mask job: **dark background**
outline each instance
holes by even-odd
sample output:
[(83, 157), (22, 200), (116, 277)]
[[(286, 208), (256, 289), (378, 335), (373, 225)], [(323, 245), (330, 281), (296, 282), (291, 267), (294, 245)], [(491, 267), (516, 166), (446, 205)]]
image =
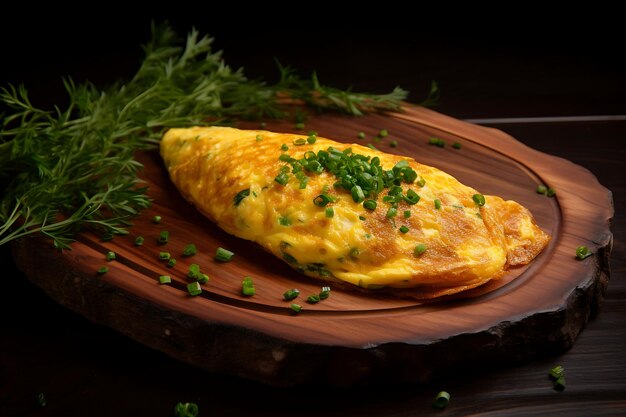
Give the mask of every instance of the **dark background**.
[[(69, 75), (78, 82), (88, 79), (100, 86), (132, 76), (142, 57), (140, 45), (148, 40), (150, 21), (168, 19), (182, 37), (192, 25), (216, 38), (215, 45), (233, 68), (243, 66), (249, 78), (277, 79), (274, 57), (307, 75), (315, 68), (324, 84), (383, 93), (398, 85), (411, 91), (410, 101), (419, 102), (427, 93), (431, 80), (439, 82), (442, 95), (437, 111), (459, 118), (479, 118), (626, 114), (626, 67), (623, 61), (623, 35), (616, 10), (596, 8), (572, 15), (562, 10), (549, 15), (543, 8), (501, 11), (498, 16), (477, 18), (463, 10), (452, 20), (448, 11), (409, 11), (393, 6), (367, 14), (335, 13), (332, 7), (319, 4), (292, 5), (281, 9), (282, 18), (266, 19), (271, 11), (260, 9), (244, 13), (244, 5), (208, 6), (206, 10), (166, 11), (133, 13), (114, 5), (67, 10), (58, 4), (46, 11), (26, 5), (3, 13), (0, 29), (0, 83), (26, 83), (34, 103), (47, 107), (64, 101), (61, 77)], [(109, 329), (94, 324), (52, 302), (15, 269), (7, 247), (0, 248), (3, 268), (0, 292), (0, 416), (28, 416), (131, 415), (170, 416), (176, 401), (199, 402), (202, 416), (275, 415), (352, 415), (411, 416), (431, 413), (430, 402), (437, 390), (446, 389), (454, 395), (452, 405), (439, 415), (464, 415), (481, 412), (485, 415), (620, 415), (626, 414), (626, 323), (626, 227), (623, 216), (625, 204), (626, 122), (513, 124), (494, 125), (539, 150), (564, 157), (590, 169), (615, 195), (613, 274), (606, 301), (598, 317), (592, 320), (569, 352), (516, 367), (457, 376), (430, 385), (339, 391), (323, 388), (280, 390), (200, 371), (135, 343)], [(566, 366), (569, 386), (562, 394), (552, 390), (545, 374), (556, 362)], [(45, 391), (49, 404), (44, 410), (35, 407), (35, 395)]]

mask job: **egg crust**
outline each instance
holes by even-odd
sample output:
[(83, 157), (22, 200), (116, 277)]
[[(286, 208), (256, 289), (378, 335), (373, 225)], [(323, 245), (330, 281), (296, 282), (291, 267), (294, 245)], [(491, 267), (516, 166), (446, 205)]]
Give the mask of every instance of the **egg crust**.
[[(538, 227), (530, 212), (515, 201), (506, 201), (496, 196), (485, 196), (485, 204), (481, 206), (472, 198), (478, 191), (462, 184), (450, 175), (436, 168), (421, 164), (410, 158), (386, 153), (356, 144), (344, 144), (320, 137), (310, 144), (306, 135), (219, 127), (170, 128), (161, 140), (160, 152), (172, 181), (186, 200), (228, 233), (255, 242), (302, 273), (322, 280), (342, 283), (343, 289), (352, 287), (369, 290), (384, 290), (397, 295), (426, 299), (458, 293), (501, 277), (511, 266), (527, 264), (540, 253), (550, 240), (550, 236)], [(388, 190), (383, 190), (378, 196), (376, 209), (372, 211), (355, 201), (349, 191), (332, 186), (338, 180), (332, 172), (306, 173), (308, 181), (304, 189), (286, 167), (291, 165), (278, 159), (282, 153), (298, 160), (308, 151), (319, 152), (330, 147), (342, 151), (350, 148), (353, 153), (379, 158), (381, 167), (390, 171), (399, 161), (405, 161), (425, 182), (421, 188), (417, 182), (400, 184), (404, 193), (411, 189), (419, 195), (419, 202), (412, 204), (402, 201), (397, 203), (397, 215), (389, 218), (387, 212), (390, 205), (381, 200)], [(315, 204), (313, 200), (322, 193), (332, 199), (325, 208)], [(282, 169), (289, 179), (284, 186), (275, 180)], [(419, 244), (427, 249), (421, 255), (415, 251)], [(331, 218), (326, 209), (333, 207)]]

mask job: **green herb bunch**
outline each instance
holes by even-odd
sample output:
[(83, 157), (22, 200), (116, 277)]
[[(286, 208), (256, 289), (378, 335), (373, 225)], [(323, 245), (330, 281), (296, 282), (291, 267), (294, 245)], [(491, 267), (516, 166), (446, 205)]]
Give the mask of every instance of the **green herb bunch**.
[(150, 205), (146, 187), (137, 176), (142, 166), (134, 157), (137, 150), (155, 148), (166, 128), (199, 125), (228, 124), (237, 119), (281, 118), (286, 116), (284, 99), (296, 99), (315, 109), (337, 111), (357, 115), (372, 111), (398, 110), (407, 93), (399, 87), (384, 95), (363, 94), (322, 86), (314, 73), (311, 79), (301, 79), (291, 69), (278, 66), (282, 77), (273, 85), (246, 78), (241, 69), (235, 71), (226, 65), (219, 52), (211, 51), (212, 38), (191, 30), (184, 46), (179, 46), (176, 35), (169, 26), (152, 26), (152, 40), (145, 47), (145, 58), (136, 74), (129, 82), (116, 84), (102, 91), (90, 83), (77, 85), (69, 79), (63, 81), (70, 101), (66, 109), (44, 110), (31, 105), (26, 88), (9, 86), (0, 90), (0, 103), (9, 110), (0, 119), (0, 245), (27, 235), (43, 235), (49, 237), (58, 249), (69, 249), (75, 233), (86, 228), (108, 235), (125, 234), (132, 218)]

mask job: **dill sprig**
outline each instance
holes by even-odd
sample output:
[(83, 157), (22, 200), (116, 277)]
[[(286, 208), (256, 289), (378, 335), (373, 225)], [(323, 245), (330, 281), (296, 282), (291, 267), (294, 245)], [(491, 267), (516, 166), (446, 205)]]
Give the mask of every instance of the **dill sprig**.
[(58, 249), (69, 249), (74, 235), (85, 228), (104, 234), (126, 234), (131, 219), (150, 205), (146, 186), (137, 176), (143, 165), (133, 158), (136, 151), (155, 147), (166, 128), (198, 125), (225, 124), (237, 119), (286, 117), (284, 98), (299, 100), (316, 109), (338, 111), (356, 115), (371, 111), (398, 110), (407, 93), (399, 87), (384, 95), (358, 93), (322, 86), (315, 74), (308, 80), (298, 78), (291, 69), (279, 66), (282, 78), (274, 85), (246, 78), (241, 69), (234, 70), (225, 64), (220, 52), (211, 51), (212, 37), (201, 36), (195, 28), (189, 33), (184, 46), (179, 46), (176, 35), (170, 27), (152, 25), (152, 40), (144, 47), (145, 58), (132, 80), (100, 90), (89, 82), (77, 85), (70, 79), (63, 80), (69, 99), (68, 108), (49, 111), (32, 106), (25, 86), (9, 86), (0, 90), (0, 101), (8, 110), (0, 124), (0, 245), (28, 235), (47, 235)]

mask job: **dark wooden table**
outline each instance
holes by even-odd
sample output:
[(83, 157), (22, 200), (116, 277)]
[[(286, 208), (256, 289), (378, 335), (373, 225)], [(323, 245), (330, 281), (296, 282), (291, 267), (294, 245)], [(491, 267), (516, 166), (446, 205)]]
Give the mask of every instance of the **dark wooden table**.
[[(626, 207), (626, 120), (534, 120), (527, 117), (626, 115), (626, 69), (618, 58), (593, 45), (608, 45), (603, 32), (591, 39), (553, 32), (551, 37), (518, 40), (509, 32), (510, 37), (461, 36), (403, 30), (360, 33), (342, 31), (337, 28), (315, 34), (297, 26), (287, 29), (289, 38), (278, 32), (241, 31), (220, 26), (213, 32), (233, 66), (245, 65), (250, 75), (272, 78), (272, 55), (305, 71), (316, 67), (324, 81), (342, 87), (352, 84), (360, 90), (385, 91), (398, 84), (413, 91), (412, 100), (419, 100), (432, 78), (441, 83), (443, 96), (438, 111), (457, 117), (475, 119), (522, 117), (519, 121), (493, 120), (486, 123), (507, 132), (535, 149), (563, 157), (589, 169), (614, 193), (615, 207), (612, 273), (606, 299), (597, 316), (592, 318), (569, 352), (498, 370), (479, 370), (456, 375), (429, 384), (335, 389), (319, 386), (278, 389), (219, 375), (212, 375), (144, 347), (107, 328), (92, 323), (52, 302), (15, 269), (7, 247), (0, 248), (2, 271), (0, 297), (0, 416), (172, 416), (176, 402), (197, 402), (202, 416), (339, 416), (496, 415), (500, 416), (591, 415), (626, 415), (626, 225), (624, 214)], [(42, 18), (33, 36), (19, 41), (2, 32), (3, 49), (16, 58), (0, 72), (0, 81), (23, 82), (34, 87), (32, 99), (45, 105), (61, 100), (58, 76), (68, 73), (79, 79), (90, 78), (101, 84), (131, 74), (141, 54), (136, 45), (146, 38), (147, 19), (123, 19), (113, 25), (100, 20), (97, 25), (57, 26)], [(562, 393), (553, 390), (546, 373), (557, 363), (566, 368), (567, 388)], [(435, 394), (444, 388), (453, 398), (447, 410), (437, 411), (430, 407)], [(207, 25), (189, 18), (173, 22), (183, 31), (193, 23), (204, 29)], [(37, 408), (36, 394), (45, 392), (48, 406)], [(51, 48), (34, 43), (35, 37), (45, 33)]]

